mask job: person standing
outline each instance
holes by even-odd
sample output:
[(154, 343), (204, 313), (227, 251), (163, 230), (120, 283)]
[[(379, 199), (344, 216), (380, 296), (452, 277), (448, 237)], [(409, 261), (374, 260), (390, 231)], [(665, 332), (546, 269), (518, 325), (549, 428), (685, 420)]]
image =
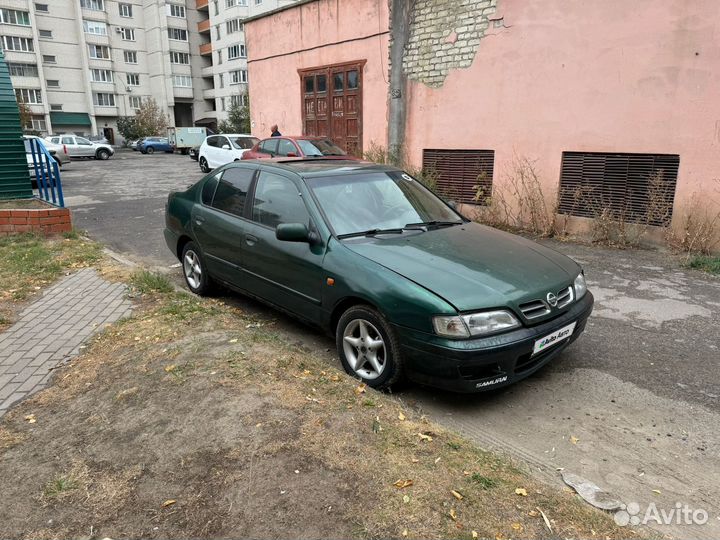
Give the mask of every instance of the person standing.
[(279, 132), (277, 123), (276, 125), (271, 126), (271, 132), (272, 130), (271, 137), (280, 137), (282, 134)]

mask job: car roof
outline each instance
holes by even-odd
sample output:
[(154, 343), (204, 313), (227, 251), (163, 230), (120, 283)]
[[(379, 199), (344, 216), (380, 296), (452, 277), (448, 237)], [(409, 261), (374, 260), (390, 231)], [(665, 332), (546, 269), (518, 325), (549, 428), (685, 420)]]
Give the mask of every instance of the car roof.
[(399, 171), (401, 170), (391, 166), (364, 161), (346, 159), (308, 158), (265, 158), (267, 159), (247, 160), (243, 163), (259, 164), (264, 168), (274, 168), (293, 172), (304, 178), (331, 176), (336, 176), (340, 173), (345, 174), (355, 174), (365, 172), (380, 172)]
[(222, 133), (218, 133), (220, 134), (209, 135), (209, 137), (212, 136), (217, 136), (238, 137), (244, 137), (257, 138), (250, 134), (246, 134), (236, 133), (232, 134)]

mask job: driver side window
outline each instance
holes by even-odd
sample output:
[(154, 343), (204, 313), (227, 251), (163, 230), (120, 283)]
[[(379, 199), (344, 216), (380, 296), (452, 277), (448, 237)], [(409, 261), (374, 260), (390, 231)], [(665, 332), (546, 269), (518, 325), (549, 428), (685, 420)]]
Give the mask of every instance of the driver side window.
[(290, 140), (284, 139), (279, 139), (278, 144), (277, 155), (285, 157), (291, 153), (297, 156), (297, 150), (294, 145)]
[(310, 217), (303, 200), (294, 183), (288, 178), (268, 172), (262, 172), (257, 182), (252, 210), (252, 220), (275, 229), (279, 224), (290, 223), (301, 223), (309, 225)]

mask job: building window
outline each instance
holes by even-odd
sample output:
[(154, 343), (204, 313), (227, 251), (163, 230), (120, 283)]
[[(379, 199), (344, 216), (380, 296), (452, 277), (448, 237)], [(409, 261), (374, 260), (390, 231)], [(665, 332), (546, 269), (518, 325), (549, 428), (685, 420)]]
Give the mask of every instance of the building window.
[(113, 81), (112, 71), (107, 69), (91, 69), (91, 82), (108, 83), (112, 83)]
[(98, 11), (104, 11), (104, 0), (80, 0), (81, 7), (86, 9)]
[(230, 72), (231, 80), (230, 84), (248, 83), (247, 70), (237, 70)]
[(226, 0), (226, 7), (228, 8), (232, 7), (237, 6), (245, 7), (248, 6), (248, 0)]
[(173, 75), (173, 86), (177, 87), (190, 88), (192, 87), (192, 81), (190, 76), (182, 75)]
[(222, 97), (221, 100), (221, 110), (224, 111), (226, 110), (226, 104), (225, 97)]
[(28, 89), (25, 88), (21, 89), (15, 89), (16, 99), (18, 103), (35, 104), (42, 104), (42, 97), (41, 90), (37, 89)]
[(132, 18), (133, 16), (132, 5), (130, 4), (125, 3), (121, 3), (118, 5), (119, 9), (119, 14), (121, 17), (128, 18)]
[(50, 64), (55, 64), (56, 62), (56, 56), (52, 55), (42, 55), (42, 59), (43, 63)]
[(129, 96), (130, 107), (137, 110), (141, 107), (142, 103), (142, 98), (139, 96)]
[(32, 116), (29, 120), (24, 126), (26, 130), (31, 130), (37, 132), (46, 132), (47, 128), (44, 116)]
[(90, 58), (97, 59), (110, 59), (110, 51), (109, 47), (100, 45), (90, 44), (88, 46), (89, 50), (89, 54)]
[(668, 226), (671, 220), (680, 159), (679, 155), (581, 152), (563, 152), (560, 180), (559, 212), (580, 217), (595, 218), (602, 215), (628, 223), (639, 223), (657, 226)]
[(187, 30), (183, 29), (175, 28), (167, 28), (169, 39), (173, 40), (182, 41), (188, 41)]
[(29, 12), (16, 10), (6, 9), (0, 9), (0, 23), (24, 26), (30, 26), (30, 21)]
[(29, 38), (24, 38), (13, 36), (2, 36), (2, 41), (3, 49), (7, 51), (32, 52), (34, 51), (34, 47), (33, 40)]
[(242, 19), (233, 19), (226, 22), (226, 29), (228, 34), (243, 31), (244, 27), (243, 22), (242, 24)]
[(107, 35), (107, 25), (103, 22), (87, 20), (83, 20), (83, 28), (85, 33), (96, 35)]
[(167, 4), (168, 10), (168, 15), (173, 17), (184, 18), (186, 17), (186, 10), (185, 6), (180, 5), (176, 4)]
[(447, 198), (459, 203), (472, 204), (483, 204), (492, 195), (492, 185), (494, 170), (494, 150), (470, 150), (424, 149), (423, 154), (423, 170), (432, 171), (437, 177), (437, 191)]
[(255, 0), (255, 5), (258, 6), (256, 5), (261, 5), (263, 2), (263, 0)]
[(93, 93), (93, 102), (95, 106), (102, 107), (115, 107), (115, 95), (108, 93), (99, 93), (95, 92), (97, 93)]
[(231, 59), (244, 58), (246, 57), (246, 47), (243, 43), (238, 45), (235, 45), (228, 48), (228, 59), (231, 60)]
[(222, 64), (223, 63), (222, 50), (223, 49), (219, 49), (217, 52), (218, 60), (218, 64)]
[(187, 53), (172, 51), (170, 53), (170, 60), (171, 64), (184, 64), (186, 65), (190, 63), (190, 55)]
[(39, 29), (38, 32), (39, 37), (45, 39), (52, 39), (53, 35), (51, 30), (45, 30)]
[(135, 30), (131, 28), (123, 27), (120, 31), (121, 36), (122, 40), (127, 41), (135, 41)]
[(127, 73), (126, 76), (126, 82), (128, 86), (139, 86), (140, 84), (140, 78), (139, 74), (133, 73)]
[(231, 106), (247, 106), (249, 102), (248, 99), (248, 95), (245, 93), (242, 94), (230, 96), (230, 100)]
[(46, 80), (46, 86), (49, 88), (59, 88), (60, 86), (59, 80)]
[(138, 63), (137, 56), (137, 52), (135, 51), (124, 51), (124, 59), (125, 63), (130, 64), (136, 64)]
[(61, 104), (51, 104), (50, 106), (50, 110), (53, 111), (57, 112), (58, 111), (62, 111), (63, 109), (63, 105)]
[(45, 13), (49, 12), (48, 4), (36, 3), (35, 4), (35, 10), (38, 12), (45, 12)]
[(216, 28), (216, 38), (217, 40), (221, 39), (221, 32), (220, 25), (216, 25), (215, 30)]
[(8, 63), (8, 69), (11, 76), (22, 77), (38, 77), (38, 70), (36, 64), (22, 64)]

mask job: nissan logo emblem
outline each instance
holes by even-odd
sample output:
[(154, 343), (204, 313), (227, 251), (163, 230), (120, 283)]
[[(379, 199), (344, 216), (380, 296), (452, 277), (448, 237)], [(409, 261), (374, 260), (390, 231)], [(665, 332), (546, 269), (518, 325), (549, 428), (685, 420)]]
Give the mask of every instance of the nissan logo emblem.
[(550, 306), (555, 307), (557, 306), (557, 301), (558, 303), (557, 297), (554, 293), (550, 292), (549, 292), (546, 297), (548, 302)]

